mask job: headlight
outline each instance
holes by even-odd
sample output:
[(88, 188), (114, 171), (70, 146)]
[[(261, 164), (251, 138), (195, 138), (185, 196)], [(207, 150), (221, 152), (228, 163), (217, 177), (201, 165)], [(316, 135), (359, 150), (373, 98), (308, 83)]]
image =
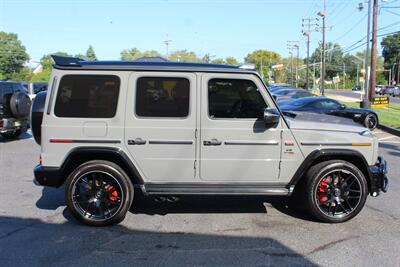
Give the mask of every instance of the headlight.
[(368, 130), (364, 130), (364, 131), (358, 133), (362, 136), (369, 137), (373, 138), (374, 136), (372, 132)]

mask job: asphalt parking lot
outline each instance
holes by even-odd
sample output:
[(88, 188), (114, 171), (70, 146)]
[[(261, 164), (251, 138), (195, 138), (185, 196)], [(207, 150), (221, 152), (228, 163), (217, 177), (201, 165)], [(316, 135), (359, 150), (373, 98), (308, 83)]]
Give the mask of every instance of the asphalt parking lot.
[(40, 188), (32, 183), (32, 169), (37, 163), (40, 148), (27, 133), (19, 140), (7, 142), (0, 138), (0, 266), (68, 266), (72, 265), (89, 266), (119, 266), (128, 264), (134, 266), (320, 266), (400, 266), (400, 138), (377, 130), (376, 135), (381, 139), (380, 154), (384, 155), (390, 166), (390, 183), (389, 192), (377, 198), (369, 197), (365, 208), (355, 219), (342, 224), (326, 224), (313, 221), (305, 214), (292, 207), (283, 199), (260, 197), (186, 197), (175, 203), (159, 203), (140, 197), (136, 199), (130, 213), (120, 225), (102, 228), (87, 227), (76, 223), (65, 208), (63, 189)]

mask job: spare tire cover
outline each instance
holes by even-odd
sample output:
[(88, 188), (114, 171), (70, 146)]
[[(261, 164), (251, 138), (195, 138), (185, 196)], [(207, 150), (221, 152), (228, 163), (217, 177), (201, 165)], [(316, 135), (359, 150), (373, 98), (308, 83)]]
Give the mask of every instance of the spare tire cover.
[(29, 95), (23, 92), (15, 92), (12, 96), (10, 100), (10, 106), (11, 112), (14, 117), (19, 119), (28, 117), (30, 112), (31, 102)]
[(37, 144), (41, 145), (41, 126), (43, 118), (43, 115), (45, 103), (47, 92), (41, 92), (37, 94), (36, 95), (32, 105), (31, 114), (31, 128), (33, 136)]

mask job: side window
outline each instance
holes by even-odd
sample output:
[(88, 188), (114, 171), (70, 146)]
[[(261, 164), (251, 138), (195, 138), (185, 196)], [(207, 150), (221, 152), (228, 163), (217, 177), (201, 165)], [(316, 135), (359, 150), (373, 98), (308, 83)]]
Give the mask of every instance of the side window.
[(264, 111), (267, 106), (256, 85), (251, 80), (229, 79), (211, 79), (208, 84), (208, 110), (210, 118), (252, 118), (256, 119), (262, 117)]
[(95, 118), (110, 118), (114, 117), (116, 112), (120, 85), (120, 81), (119, 77), (110, 75), (66, 75), (61, 78), (55, 105), (55, 115), (59, 117), (72, 117)]
[(142, 77), (137, 80), (136, 99), (135, 110), (137, 115), (143, 117), (178, 117), (180, 118), (189, 116), (189, 107), (190, 83), (188, 79), (184, 78), (156, 77)]
[(321, 104), (324, 109), (338, 109), (340, 106), (340, 104), (335, 101), (329, 100), (323, 100), (325, 101), (321, 101)]

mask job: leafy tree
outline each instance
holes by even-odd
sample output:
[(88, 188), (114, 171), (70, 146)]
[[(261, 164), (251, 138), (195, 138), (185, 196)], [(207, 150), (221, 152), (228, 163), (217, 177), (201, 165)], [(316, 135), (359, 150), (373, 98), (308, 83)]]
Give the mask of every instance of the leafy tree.
[(235, 59), (237, 58), (232, 57), (228, 57), (225, 59), (225, 63), (229, 65), (237, 65), (240, 63)]
[(33, 75), (32, 70), (28, 67), (24, 67), (17, 72), (12, 74), (10, 78), (11, 80), (18, 81), (30, 81)]
[(161, 55), (158, 51), (154, 50), (148, 50), (146, 51), (145, 51), (142, 53), (141, 54), (142, 57), (161, 57)]
[(48, 82), (50, 77), (52, 68), (52, 64), (54, 63), (51, 57), (51, 55), (70, 56), (68, 53), (59, 51), (59, 52), (49, 54), (45, 55), (41, 58), (40, 63), (42, 65), (43, 69), (41, 73), (36, 74), (31, 77), (31, 82)]
[(201, 58), (197, 57), (196, 53), (192, 51), (183, 50), (179, 50), (171, 53), (168, 58), (173, 61), (188, 62), (201, 62), (202, 60)]
[[(326, 67), (325, 66), (326, 73), (326, 77), (327, 79), (331, 79), (341, 72), (343, 68), (343, 52), (341, 47), (338, 43), (337, 45), (330, 42), (326, 44), (325, 49), (325, 59)], [(319, 45), (312, 54), (310, 58), (310, 63), (316, 62), (321, 62), (322, 58), (321, 57), (322, 45)], [(320, 75), (319, 70), (318, 71), (318, 75)]]
[(90, 45), (86, 52), (86, 57), (88, 60), (92, 60), (93, 61), (97, 60), (97, 58), (94, 50), (92, 46), (93, 45)]
[(384, 56), (384, 66), (389, 69), (392, 69), (394, 65), (394, 77), (393, 77), (396, 81), (400, 79), (400, 77), (397, 77), (399, 66), (400, 68), (399, 64), (395, 65), (394, 64), (400, 62), (400, 33), (395, 33), (395, 34), (387, 36), (382, 39), (381, 46), (383, 47), (382, 54), (383, 58)]
[(9, 79), (23, 68), (24, 63), (29, 60), (29, 56), (26, 52), (25, 48), (22, 44), (17, 35), (13, 33), (8, 33), (1, 31), (0, 34), (0, 76), (4, 79)]
[(281, 55), (277, 53), (272, 51), (264, 50), (256, 50), (246, 56), (245, 60), (247, 63), (251, 63), (255, 64), (256, 68), (260, 73), (265, 80), (268, 80), (269, 72), (271, 70), (271, 66), (275, 63), (279, 62), (282, 60)]
[(212, 59), (211, 63), (216, 64), (226, 64), (226, 61), (224, 59), (220, 58), (217, 58), (213, 60)]
[(121, 50), (120, 56), (121, 54), (121, 60), (134, 60), (141, 57), (142, 55), (139, 49), (135, 48), (130, 48), (132, 49), (126, 49), (122, 51)]

